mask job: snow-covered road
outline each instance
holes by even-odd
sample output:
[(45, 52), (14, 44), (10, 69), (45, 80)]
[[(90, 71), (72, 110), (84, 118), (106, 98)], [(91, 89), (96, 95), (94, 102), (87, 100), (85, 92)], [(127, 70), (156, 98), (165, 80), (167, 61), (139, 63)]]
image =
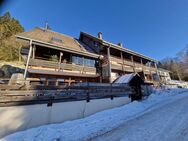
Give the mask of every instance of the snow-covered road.
[(152, 109), (151, 109), (143, 115), (134, 119), (107, 133), (92, 140), (99, 141), (110, 141), (108, 140), (117, 141), (152, 141), (184, 141), (188, 141), (188, 94), (187, 96), (176, 100), (156, 108)]

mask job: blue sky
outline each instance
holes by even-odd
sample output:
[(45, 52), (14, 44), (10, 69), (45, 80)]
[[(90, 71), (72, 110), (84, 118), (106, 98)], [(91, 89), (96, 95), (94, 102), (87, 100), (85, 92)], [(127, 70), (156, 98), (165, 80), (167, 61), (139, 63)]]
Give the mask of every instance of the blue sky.
[(184, 48), (188, 42), (188, 0), (15, 0), (6, 4), (1, 11), (1, 15), (6, 11), (10, 11), (13, 17), (19, 19), (21, 23), (27, 31), (37, 26), (44, 27), (46, 21), (48, 21), (50, 27), (55, 31), (70, 35), (79, 38), (79, 31), (85, 31), (96, 36), (99, 31), (103, 32), (103, 38), (114, 43), (122, 42), (125, 47), (156, 59), (160, 60), (166, 57), (171, 57), (175, 56), (177, 52)]

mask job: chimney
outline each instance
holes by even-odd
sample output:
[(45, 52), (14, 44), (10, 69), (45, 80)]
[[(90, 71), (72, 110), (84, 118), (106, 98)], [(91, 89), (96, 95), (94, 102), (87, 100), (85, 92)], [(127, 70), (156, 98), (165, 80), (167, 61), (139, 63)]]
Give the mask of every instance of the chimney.
[(118, 43), (118, 46), (123, 47), (122, 43)]
[(101, 39), (102, 39), (102, 32), (99, 32), (98, 34), (98, 38)]
[(49, 29), (48, 28), (48, 22), (46, 20), (45, 25), (45, 30)]

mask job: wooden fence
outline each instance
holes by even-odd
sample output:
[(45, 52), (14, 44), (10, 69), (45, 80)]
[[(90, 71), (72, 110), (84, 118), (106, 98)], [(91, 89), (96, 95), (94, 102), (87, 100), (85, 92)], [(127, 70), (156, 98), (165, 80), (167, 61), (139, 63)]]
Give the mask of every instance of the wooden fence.
[(68, 86), (69, 85), (50, 86), (40, 85), (36, 85), (28, 87), (22, 86), (17, 86), (5, 85), (3, 89), (3, 85), (0, 86), (0, 106), (24, 105), (30, 104), (34, 104), (47, 103), (48, 106), (52, 106), (53, 101), (54, 102), (61, 102), (72, 101), (85, 100), (88, 102), (92, 99), (109, 98), (113, 99), (114, 97), (118, 97), (129, 96), (133, 94), (135, 94), (135, 92), (134, 88), (127, 85), (128, 84), (123, 84), (95, 83), (79, 83)]

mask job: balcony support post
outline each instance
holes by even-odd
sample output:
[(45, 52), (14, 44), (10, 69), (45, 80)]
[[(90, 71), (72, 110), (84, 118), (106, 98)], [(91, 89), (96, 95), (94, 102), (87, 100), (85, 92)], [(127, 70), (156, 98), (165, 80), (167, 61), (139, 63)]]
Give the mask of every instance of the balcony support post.
[(141, 62), (143, 75), (144, 81), (146, 80), (145, 77), (144, 67), (142, 58), (141, 57)]
[(161, 81), (160, 78), (157, 66), (156, 62), (154, 62), (155, 67), (158, 79), (159, 83)]
[(58, 71), (60, 71), (61, 67), (61, 63), (63, 54), (64, 53), (60, 52), (59, 62), (59, 66)]
[(149, 65), (151, 78), (151, 79), (153, 83), (153, 76), (151, 70), (151, 63), (153, 62), (150, 62)]
[(32, 56), (33, 54), (32, 58), (35, 59), (36, 46), (34, 44), (33, 46), (33, 52)]
[(108, 71), (109, 81), (111, 84), (111, 65), (110, 52), (110, 47), (107, 47), (107, 51), (108, 65)]
[(30, 40), (30, 46), (28, 55), (25, 69), (24, 74), (24, 78), (26, 79), (28, 69), (30, 58), (31, 58), (32, 50), (33, 46), (32, 48), (32, 40)]
[(143, 61), (141, 57), (141, 61), (140, 59), (141, 62), (142, 68), (143, 70)]
[(124, 60), (122, 51), (120, 52), (121, 54), (122, 65), (122, 69), (124, 75)]
[(132, 54), (131, 59), (133, 66), (133, 71), (136, 72), (134, 60), (133, 56)]

